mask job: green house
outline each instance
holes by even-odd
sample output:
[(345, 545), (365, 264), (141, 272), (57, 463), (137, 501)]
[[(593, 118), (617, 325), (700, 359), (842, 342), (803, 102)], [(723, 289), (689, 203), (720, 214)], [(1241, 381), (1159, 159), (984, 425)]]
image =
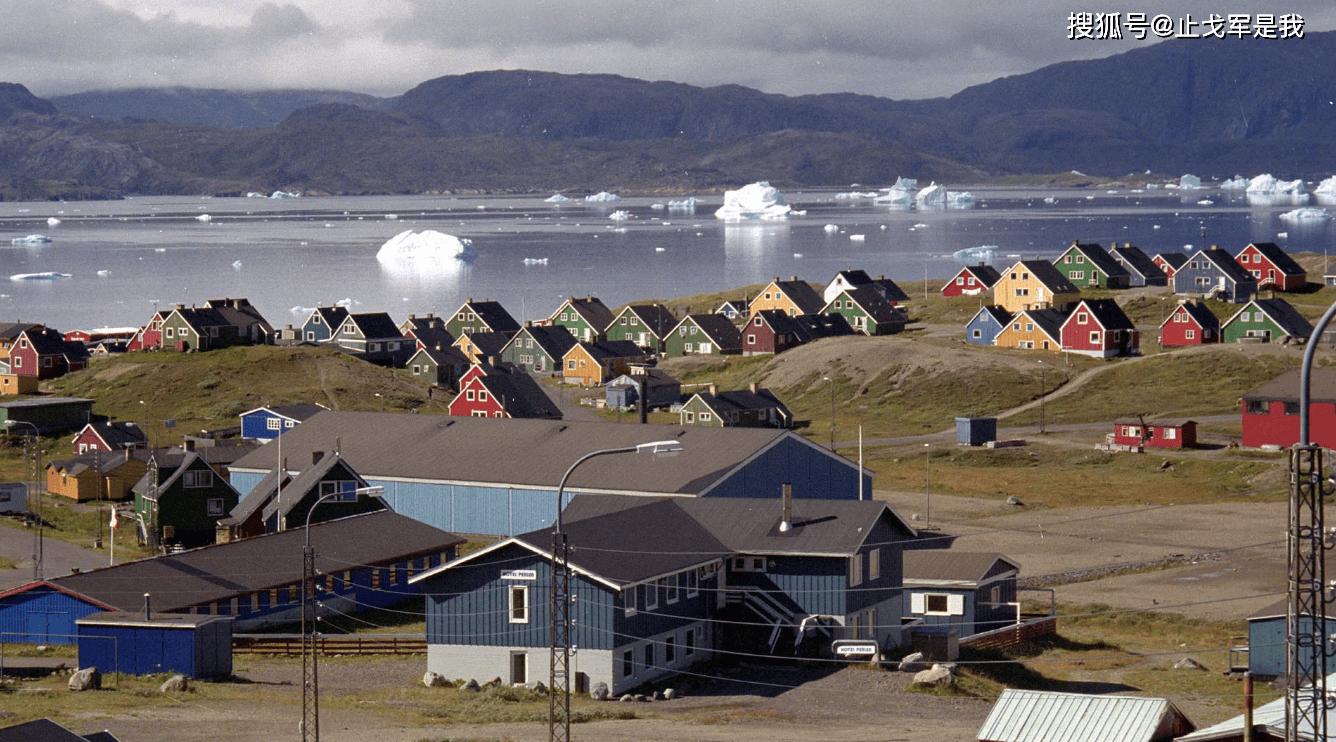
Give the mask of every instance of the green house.
[(548, 319), (549, 324), (564, 327), (579, 341), (590, 342), (607, 339), (606, 333), (615, 318), (610, 309), (598, 298), (591, 295), (583, 298), (571, 297), (562, 304)]
[(688, 355), (723, 355), (742, 354), (742, 336), (739, 330), (726, 316), (717, 314), (692, 314), (683, 319), (667, 337), (663, 353), (664, 357), (675, 357)]
[(501, 349), (500, 356), (503, 361), (513, 364), (529, 373), (543, 373), (560, 372), (562, 368), (562, 359), (577, 342), (576, 338), (564, 326), (535, 325), (527, 322), (524, 327)]
[(691, 396), (680, 410), (680, 424), (686, 426), (721, 427), (762, 427), (787, 428), (793, 425), (793, 414), (771, 391), (752, 384), (747, 390), (720, 391), (713, 385)]
[(499, 332), (511, 338), (521, 329), (520, 325), (498, 301), (478, 301), (470, 298), (446, 320), (445, 328), (455, 339), (464, 333)]
[(841, 290), (822, 310), (822, 314), (841, 314), (853, 329), (870, 336), (894, 334), (902, 331), (907, 323), (907, 314), (905, 310), (893, 304), (871, 287), (859, 287)]
[(647, 304), (643, 305), (630, 305), (622, 309), (607, 328), (607, 339), (630, 341), (647, 350), (657, 353), (663, 352), (667, 337), (677, 325), (678, 320), (667, 307), (659, 304)]
[(147, 545), (161, 548), (177, 545), (188, 548), (214, 543), (218, 520), (225, 519), (240, 499), (238, 492), (200, 456), (192, 451), (181, 452), (156, 452), (150, 457), (148, 472), (133, 486), (135, 518), (140, 540)]
[(1098, 244), (1083, 244), (1073, 239), (1072, 245), (1052, 264), (1074, 285), (1078, 287), (1129, 288), (1131, 281), (1130, 272)]
[(1255, 299), (1245, 305), (1220, 327), (1221, 343), (1238, 343), (1242, 342), (1261, 343), (1279, 342), (1288, 338), (1306, 342), (1313, 330), (1312, 324), (1282, 298)]

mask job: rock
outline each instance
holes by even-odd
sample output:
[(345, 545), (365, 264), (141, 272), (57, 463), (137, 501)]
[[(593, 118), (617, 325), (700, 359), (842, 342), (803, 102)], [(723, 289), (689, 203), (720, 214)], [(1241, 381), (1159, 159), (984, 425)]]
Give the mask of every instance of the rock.
[(1013, 506), (1023, 507), (1024, 503), (1020, 499), (1013, 495), (1006, 498), (1006, 504)]
[(648, 700), (646, 696), (641, 694), (636, 694), (633, 699), (636, 702), (645, 702)]
[(481, 686), (484, 688), (493, 688), (502, 686), (502, 679), (498, 676), (488, 681)]
[(898, 668), (901, 672), (909, 672), (916, 673), (924, 670), (927, 666), (924, 660), (924, 655), (920, 652), (915, 652), (908, 655), (900, 661)]
[(603, 680), (595, 683), (591, 689), (590, 694), (591, 699), (598, 701), (604, 701), (608, 699), (610, 693), (608, 685)]
[(46, 645), (39, 645), (35, 648), (37, 652), (42, 653), (48, 652), (50, 648)]
[(1207, 669), (1200, 663), (1191, 657), (1186, 657), (1176, 662), (1173, 669), (1183, 670), (1187, 669), (1196, 670), (1203, 670)]
[(443, 676), (435, 672), (429, 671), (423, 675), (423, 684), (427, 687), (446, 687), (451, 683)]
[(663, 691), (663, 700), (672, 700), (676, 698), (680, 697), (679, 692), (672, 688), (668, 688)]
[(947, 663), (935, 663), (933, 666), (934, 669), (944, 669), (954, 674), (957, 670), (958, 666), (957, 663), (949, 662)]
[(461, 690), (471, 692), (481, 692), (481, 687), (476, 679), (470, 678)]
[(538, 681), (528, 683), (524, 686), (531, 694), (540, 696), (543, 695), (547, 695), (548, 689), (546, 685)]
[(951, 671), (940, 666), (933, 666), (935, 667), (916, 673), (913, 679), (913, 683), (935, 687), (946, 687), (952, 685), (955, 679), (954, 675)]
[(69, 689), (73, 691), (84, 691), (96, 689), (100, 689), (101, 685), (101, 676), (96, 667), (91, 667), (78, 670), (71, 676), (68, 685)]
[(1159, 471), (1167, 471), (1171, 472), (1175, 470), (1175, 468), (1172, 462), (1168, 460), (1163, 460), (1161, 465), (1158, 468)]
[(189, 690), (187, 678), (181, 674), (177, 674), (170, 677), (160, 685), (159, 691), (165, 693), (183, 693)]
[(662, 696), (661, 692), (656, 690), (650, 695), (648, 700), (656, 702), (662, 700)]
[(920, 514), (918, 513), (913, 513), (910, 517), (912, 521), (917, 521), (921, 520)]
[(626, 703), (635, 702), (635, 697), (630, 694), (624, 694), (619, 698), (619, 702)]

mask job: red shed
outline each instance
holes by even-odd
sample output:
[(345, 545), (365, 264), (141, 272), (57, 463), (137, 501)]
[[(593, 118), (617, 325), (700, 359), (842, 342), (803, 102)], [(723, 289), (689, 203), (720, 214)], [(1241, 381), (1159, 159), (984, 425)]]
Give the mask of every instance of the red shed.
[(1186, 448), (1195, 447), (1197, 440), (1197, 422), (1189, 419), (1164, 419), (1144, 420), (1143, 418), (1125, 417), (1114, 421), (1113, 443), (1120, 445), (1165, 448)]
[(1177, 347), (1220, 342), (1220, 321), (1202, 302), (1194, 300), (1185, 300), (1163, 321), (1160, 327), (1161, 347)]
[[(1299, 369), (1286, 372), (1250, 391), (1242, 397), (1241, 443), (1244, 447), (1257, 448), (1270, 445), (1286, 449), (1299, 441)], [(1330, 449), (1336, 447), (1336, 369), (1312, 368), (1310, 382), (1310, 442)]]

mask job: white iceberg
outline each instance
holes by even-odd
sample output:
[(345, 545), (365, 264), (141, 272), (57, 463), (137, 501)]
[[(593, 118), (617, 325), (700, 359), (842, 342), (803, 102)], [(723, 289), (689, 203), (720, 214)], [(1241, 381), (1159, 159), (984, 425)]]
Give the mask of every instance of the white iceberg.
[(72, 274), (53, 272), (42, 272), (38, 273), (16, 274), (10, 276), (11, 281), (53, 281), (72, 277)]
[(241, 260), (237, 260), (233, 262), (232, 267), (238, 270), (242, 267), (242, 263), (243, 264)]
[(1291, 181), (1281, 181), (1268, 174), (1257, 176), (1249, 181), (1245, 191), (1251, 194), (1280, 195), (1297, 195), (1305, 192), (1304, 184), (1302, 179)]
[(915, 197), (915, 202), (918, 207), (944, 207), (947, 202), (947, 191), (945, 187), (938, 185), (934, 182), (917, 193)]
[(200, 222), (205, 223), (211, 222), (212, 218), (209, 214), (202, 214), (195, 217), (195, 220)]
[(885, 189), (873, 198), (874, 204), (908, 205), (912, 203), (914, 196), (913, 188), (909, 189), (899, 188), (899, 181), (896, 186)]
[(1315, 193), (1321, 195), (1336, 195), (1336, 175), (1323, 180), (1315, 189)]
[(39, 234), (32, 234), (25, 236), (11, 239), (11, 244), (25, 246), (50, 244), (52, 241), (51, 237)]
[(996, 245), (983, 245), (956, 250), (953, 254), (954, 259), (972, 262), (991, 262), (997, 249)]
[(1205, 206), (1209, 206), (1214, 204), (1214, 201), (1207, 199), (1202, 199), (1197, 202), (1198, 205)]
[(1044, 203), (1053, 204), (1057, 202), (1057, 198), (1050, 196), (1044, 198)]
[(548, 258), (544, 257), (545, 258), (524, 258), (522, 262), (526, 265), (548, 265)]
[(111, 271), (103, 269), (96, 272), (99, 277), (106, 277), (110, 275)]
[(1219, 187), (1224, 190), (1245, 190), (1248, 185), (1248, 181), (1241, 176), (1233, 179), (1229, 179), (1221, 183)]
[(783, 219), (792, 212), (792, 208), (780, 192), (765, 181), (745, 185), (742, 189), (726, 191), (723, 205), (714, 213), (717, 218), (733, 221)]
[(1201, 189), (1201, 182), (1199, 177), (1185, 173), (1180, 179), (1178, 187), (1181, 189)]
[(587, 202), (613, 202), (622, 200), (622, 198), (615, 194), (604, 191), (592, 195), (586, 196), (584, 200)]
[(405, 230), (383, 244), (377, 254), (377, 260), (383, 262), (391, 261), (416, 260), (426, 261), (452, 258), (466, 261), (478, 258), (478, 253), (469, 239), (463, 239), (432, 230), (417, 231)]
[(614, 221), (626, 221), (631, 219), (631, 215), (626, 210), (617, 210), (610, 214), (608, 218)]
[(853, 234), (849, 235), (849, 240), (856, 242), (863, 242), (866, 238), (864, 234)]
[(561, 194), (555, 194), (544, 200), (547, 203), (564, 203), (572, 201), (572, 199)]
[(1279, 215), (1280, 220), (1299, 223), (1313, 223), (1325, 221), (1331, 218), (1331, 213), (1326, 209), (1310, 207), (1302, 207)]
[(951, 208), (972, 208), (975, 204), (975, 200), (971, 192), (947, 192), (947, 205)]
[(823, 228), (824, 232), (831, 234), (837, 233), (840, 229), (838, 225), (832, 224), (826, 224)]
[(876, 198), (879, 194), (876, 192), (849, 192), (847, 193), (838, 193), (833, 197), (837, 200), (850, 200), (869, 199)]
[(47, 224), (52, 227), (54, 227), (60, 224), (61, 220), (55, 217), (49, 217), (47, 220)]
[(667, 205), (669, 210), (695, 213), (698, 202), (694, 196), (680, 201), (669, 201)]
[(276, 190), (268, 197), (271, 199), (283, 199), (300, 198), (302, 194), (293, 192), (287, 192), (280, 190)]

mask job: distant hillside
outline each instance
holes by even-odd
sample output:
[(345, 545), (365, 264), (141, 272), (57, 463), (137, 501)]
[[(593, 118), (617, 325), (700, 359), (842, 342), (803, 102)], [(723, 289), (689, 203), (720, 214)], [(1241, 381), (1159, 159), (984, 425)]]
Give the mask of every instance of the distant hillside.
[(391, 101), (373, 96), (343, 91), (298, 90), (243, 91), (175, 87), (171, 88), (145, 88), (109, 91), (94, 91), (48, 98), (59, 113), (114, 122), (136, 121), (187, 124), (231, 128), (261, 128), (274, 126), (298, 109), (318, 104), (337, 103), (353, 105), (372, 110), (385, 110)]

